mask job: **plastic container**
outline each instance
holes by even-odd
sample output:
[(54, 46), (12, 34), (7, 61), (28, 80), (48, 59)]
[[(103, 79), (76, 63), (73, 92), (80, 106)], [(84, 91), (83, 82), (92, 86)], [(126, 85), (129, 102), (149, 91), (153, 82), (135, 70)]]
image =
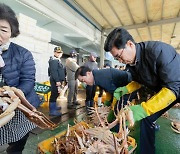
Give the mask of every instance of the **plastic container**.
[[(52, 145), (53, 140), (54, 142), (55, 137), (60, 137), (65, 135), (66, 134), (66, 130), (54, 136), (43, 141), (38, 144), (38, 153), (41, 154), (53, 154), (54, 148)], [(130, 151), (134, 151), (137, 145), (135, 139), (129, 136), (128, 137), (128, 143), (129, 145), (128, 150)], [(70, 127), (70, 131), (76, 129), (77, 125), (73, 125), (75, 126)], [(88, 126), (85, 122), (81, 121), (83, 122), (79, 122), (83, 125), (88, 127)]]

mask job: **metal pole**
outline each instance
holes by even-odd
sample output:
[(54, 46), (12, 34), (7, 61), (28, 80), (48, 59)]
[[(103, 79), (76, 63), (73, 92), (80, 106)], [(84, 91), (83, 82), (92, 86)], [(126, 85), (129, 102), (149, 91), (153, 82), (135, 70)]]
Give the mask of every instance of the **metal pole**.
[(104, 39), (105, 41), (104, 36), (104, 28), (101, 33), (101, 46), (100, 50), (101, 48), (100, 55), (100, 68), (103, 68), (104, 64)]

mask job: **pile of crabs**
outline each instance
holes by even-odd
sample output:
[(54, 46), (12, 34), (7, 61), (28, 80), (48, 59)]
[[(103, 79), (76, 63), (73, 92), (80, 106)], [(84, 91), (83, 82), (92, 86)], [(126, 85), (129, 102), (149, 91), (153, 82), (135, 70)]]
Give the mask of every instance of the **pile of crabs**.
[[(129, 126), (133, 126), (134, 124), (132, 118), (132, 113), (128, 106), (126, 106), (120, 110), (116, 116), (116, 120), (111, 123), (108, 123), (106, 119), (108, 114), (110, 110), (110, 107), (106, 107), (104, 106), (98, 107), (96, 104), (95, 107), (90, 108), (91, 110), (90, 118), (91, 122), (87, 124), (88, 123), (82, 121), (78, 123), (76, 122), (75, 126), (71, 127), (68, 126), (67, 130), (65, 134), (59, 137), (55, 137), (55, 138), (52, 144), (54, 148), (55, 149), (51, 152), (57, 154), (83, 154), (81, 153), (87, 154), (91, 154), (95, 153), (102, 154), (110, 154), (114, 153), (121, 154), (129, 154), (133, 152), (135, 150), (136, 146), (135, 140), (129, 136), (128, 137), (129, 130), (127, 126), (127, 121), (129, 122)], [(119, 125), (119, 132), (117, 133), (113, 133), (113, 132), (109, 130), (115, 126), (115, 125)]]
[[(96, 103), (95, 106), (90, 108), (89, 120), (85, 122), (83, 121), (79, 122), (75, 121), (75, 126), (71, 127), (69, 125), (65, 134), (60, 136), (56, 137), (52, 143), (53, 149), (51, 152), (55, 154), (96, 154), (94, 153), (101, 154), (129, 154), (134, 152), (137, 146), (134, 138), (128, 136), (130, 130), (128, 129), (134, 125), (133, 114), (129, 107), (133, 103), (128, 101), (128, 105), (124, 106), (122, 102), (117, 105), (117, 110), (118, 111), (114, 113), (116, 118), (112, 123), (108, 123), (107, 118), (108, 114), (111, 110), (110, 107), (104, 106), (99, 107)], [(171, 127), (176, 133), (180, 133), (180, 122), (167, 118), (172, 121), (171, 123)], [(115, 133), (110, 130), (119, 124), (118, 133)], [(120, 110), (118, 107), (122, 104)]]

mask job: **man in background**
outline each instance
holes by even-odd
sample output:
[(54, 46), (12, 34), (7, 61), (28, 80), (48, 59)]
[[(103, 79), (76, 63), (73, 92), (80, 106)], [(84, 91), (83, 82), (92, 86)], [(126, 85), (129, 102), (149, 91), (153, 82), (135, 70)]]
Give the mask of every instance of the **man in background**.
[(49, 72), (50, 78), (51, 90), (51, 94), (49, 104), (49, 115), (52, 116), (61, 116), (61, 113), (57, 110), (61, 109), (61, 107), (57, 107), (56, 102), (58, 95), (59, 97), (60, 89), (62, 89), (63, 81), (65, 81), (65, 69), (62, 63), (60, 58), (62, 57), (63, 53), (61, 47), (55, 47), (54, 50), (54, 56), (50, 58), (49, 63), (48, 74)]
[[(85, 104), (86, 108), (89, 107), (93, 107), (94, 103), (94, 98), (96, 90), (96, 85), (87, 85), (86, 88), (86, 97)], [(98, 65), (96, 61), (97, 57), (98, 57), (96, 53), (95, 52), (91, 52), (89, 58), (89, 60), (83, 65), (89, 68), (91, 69), (89, 70), (93, 70), (98, 69)]]
[(77, 52), (74, 50), (73, 49), (70, 53), (70, 57), (68, 59), (67, 57), (66, 63), (66, 67), (67, 79), (68, 85), (69, 91), (68, 89), (67, 104), (68, 102), (67, 108), (70, 109), (75, 109), (76, 107), (76, 105), (80, 105), (77, 100), (77, 96), (78, 84), (77, 80), (75, 78), (75, 73), (79, 66), (77, 63)]

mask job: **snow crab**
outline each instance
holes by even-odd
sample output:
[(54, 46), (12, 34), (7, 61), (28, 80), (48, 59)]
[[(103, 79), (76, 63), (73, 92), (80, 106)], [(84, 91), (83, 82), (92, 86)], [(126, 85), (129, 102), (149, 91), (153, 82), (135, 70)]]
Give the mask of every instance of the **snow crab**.
[(42, 113), (40, 112), (27, 101), (22, 91), (14, 87), (5, 86), (1, 88), (0, 89), (0, 127), (1, 127), (7, 123), (12, 119), (15, 114), (14, 110), (17, 108), (18, 109), (23, 112), (26, 117), (32, 122), (42, 129), (52, 129), (56, 127), (56, 125), (51, 121)]
[[(132, 126), (134, 125), (132, 118), (132, 116), (129, 108), (127, 107), (121, 109), (116, 116), (116, 120), (112, 123), (108, 123), (105, 117), (106, 113), (109, 109), (110, 108), (103, 108), (103, 106), (101, 111), (95, 104), (95, 109), (91, 108), (91, 110), (93, 121), (99, 122), (99, 124), (98, 124), (93, 127), (88, 127), (84, 125), (81, 125), (82, 122), (76, 124), (74, 128), (70, 129), (68, 124), (68, 126), (67, 131), (65, 136), (61, 136), (60, 138), (55, 138), (53, 145), (55, 149), (55, 154), (65, 153), (72, 154), (84, 153), (85, 154), (97, 153), (101, 154), (114, 153), (131, 154), (135, 149), (137, 145), (134, 139), (128, 136), (129, 131), (126, 125), (127, 125), (126, 122), (129, 121), (129, 125)], [(118, 133), (114, 133), (109, 130), (118, 124), (119, 124), (119, 129)], [(97, 118), (93, 119), (95, 115)], [(132, 147), (132, 143), (133, 141), (134, 145)]]
[[(99, 107), (96, 105), (93, 107), (88, 108), (90, 109), (90, 114), (89, 116), (92, 123), (96, 126), (107, 127), (107, 129), (111, 129), (112, 128), (119, 123), (121, 126), (122, 124), (123, 119), (124, 121), (128, 121), (129, 125), (127, 126), (132, 127), (134, 124), (133, 114), (129, 107), (131, 103), (129, 102), (127, 103), (130, 104), (123, 107), (123, 105), (119, 111), (118, 105), (119, 107), (119, 103), (117, 106), (117, 114), (114, 112), (116, 118), (112, 123), (108, 123), (107, 121), (107, 117), (110, 110), (110, 107), (104, 106)], [(124, 104), (122, 103), (121, 103), (122, 105)]]
[(1, 127), (7, 123), (14, 117), (15, 113), (15, 111), (14, 111), (17, 107), (20, 102), (20, 100), (18, 99), (13, 99), (13, 103), (9, 105), (9, 104), (4, 101), (3, 100), (0, 96), (0, 127)]
[[(86, 125), (82, 125), (82, 122), (81, 122), (70, 128), (68, 124), (68, 126), (67, 130), (64, 136), (59, 137), (55, 137), (55, 138), (52, 144), (54, 148), (54, 150), (50, 152), (57, 154), (63, 153), (72, 154), (81, 154), (79, 153), (89, 154), (96, 153), (101, 154), (116, 153), (129, 154), (133, 152), (136, 147), (135, 139), (128, 137), (126, 132), (123, 137), (121, 137), (117, 134), (113, 133), (109, 130), (105, 128), (101, 127), (88, 128)], [(81, 132), (79, 131), (77, 130), (81, 130)], [(134, 141), (134, 145), (132, 144)]]

